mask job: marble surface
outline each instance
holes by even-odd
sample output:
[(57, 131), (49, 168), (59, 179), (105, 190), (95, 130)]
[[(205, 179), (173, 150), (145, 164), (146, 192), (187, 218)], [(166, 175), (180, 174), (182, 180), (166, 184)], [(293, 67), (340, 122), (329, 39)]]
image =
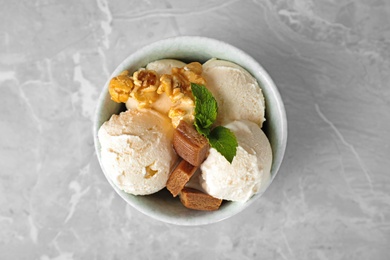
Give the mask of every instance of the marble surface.
[[(235, 0), (191, 1), (168, 0), (164, 1), (23, 1), (2, 1), (0, 15), (0, 259), (271, 259), (390, 259), (390, 227), (390, 3), (386, 0), (365, 1), (361, 0), (277, 0), (239, 1)], [(180, 227), (156, 221), (131, 208), (111, 188), (100, 169), (94, 150), (92, 134), (92, 119), (98, 95), (109, 75), (124, 58), (142, 46), (160, 39), (180, 35), (199, 35), (223, 40), (244, 50), (260, 62), (273, 78), (279, 88), (286, 107), (289, 125), (289, 139), (284, 162), (273, 184), (260, 199), (240, 214), (216, 224), (197, 227)]]

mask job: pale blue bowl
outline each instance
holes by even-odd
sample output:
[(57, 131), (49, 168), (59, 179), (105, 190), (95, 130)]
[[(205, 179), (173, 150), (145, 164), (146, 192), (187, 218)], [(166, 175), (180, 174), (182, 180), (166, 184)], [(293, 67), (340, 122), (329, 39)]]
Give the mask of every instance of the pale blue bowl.
[[(129, 204), (146, 215), (164, 222), (180, 225), (201, 225), (213, 223), (226, 219), (242, 211), (260, 197), (275, 177), (282, 162), (286, 147), (287, 139), (287, 122), (285, 110), (281, 97), (274, 83), (268, 74), (257, 61), (241, 50), (224, 42), (210, 38), (189, 36), (170, 38), (153, 43), (135, 52), (125, 59), (115, 70), (107, 81), (98, 100), (93, 128), (95, 148), (99, 162), (108, 181), (117, 193)], [(241, 66), (250, 72), (258, 81), (265, 97), (266, 107), (266, 122), (263, 128), (271, 144), (273, 152), (273, 161), (271, 171), (271, 178), (268, 184), (264, 186), (263, 190), (244, 203), (232, 202), (224, 202), (218, 211), (208, 212), (191, 210), (184, 207), (178, 198), (173, 198), (169, 192), (165, 189), (155, 194), (146, 196), (135, 196), (119, 190), (110, 180), (101, 163), (100, 144), (97, 135), (100, 126), (114, 114), (116, 114), (125, 109), (123, 105), (113, 102), (110, 98), (108, 90), (109, 80), (125, 69), (134, 71), (150, 62), (165, 58), (169, 58), (181, 60), (185, 62), (197, 61), (202, 63), (211, 58), (216, 58), (231, 61)]]

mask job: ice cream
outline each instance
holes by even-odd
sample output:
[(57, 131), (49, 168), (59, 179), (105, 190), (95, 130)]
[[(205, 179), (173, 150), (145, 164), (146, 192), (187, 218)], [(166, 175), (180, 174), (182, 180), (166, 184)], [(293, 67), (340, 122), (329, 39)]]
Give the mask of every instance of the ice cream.
[[(160, 76), (164, 74), (170, 74), (173, 67), (182, 67), (187, 64), (178, 60), (170, 59), (163, 59), (148, 63), (146, 67), (147, 70), (152, 70), (156, 72)], [(152, 104), (152, 108), (159, 112), (163, 114), (167, 114), (171, 107), (172, 103), (168, 96), (163, 92), (156, 101)], [(129, 98), (126, 103), (126, 109), (137, 109), (138, 105), (138, 100), (131, 98)]]
[[(186, 79), (185, 75), (176, 75), (172, 77), (173, 72), (172, 69), (182, 68), (189, 65), (178, 60), (170, 59), (163, 59), (148, 63), (145, 69), (153, 71), (157, 73), (160, 84), (165, 86), (160, 89), (167, 89), (166, 87), (170, 88), (169, 94), (165, 91), (159, 94), (157, 99), (147, 109), (151, 108), (165, 115), (166, 113), (170, 117), (175, 128), (179, 123), (181, 119), (192, 123), (194, 116), (194, 103), (187, 93), (182, 93), (184, 88), (185, 83), (182, 81)], [(126, 109), (139, 109), (139, 102), (133, 98), (129, 98), (126, 103)], [(194, 68), (186, 67), (184, 71), (188, 72)], [(179, 91), (174, 91), (173, 88), (177, 88), (182, 89)], [(162, 75), (169, 75), (169, 77), (165, 77)], [(202, 68), (202, 67), (199, 63), (199, 67)]]
[(172, 59), (160, 59), (162, 60), (158, 60), (148, 63), (146, 67), (147, 70), (152, 70), (156, 71), (159, 75), (166, 74), (170, 74), (173, 67), (174, 68), (175, 67), (180, 68), (185, 66), (187, 64), (178, 60)]
[(269, 182), (270, 176), (270, 172), (272, 161), (272, 152), (270, 144), (265, 134), (258, 125), (250, 121), (244, 120), (240, 121), (235, 121), (225, 125), (228, 128), (235, 134), (238, 142), (237, 153), (231, 164), (218, 152), (213, 148), (210, 149), (210, 154), (201, 166), (201, 174), (200, 178), (202, 188), (209, 194), (214, 197), (225, 200), (245, 202), (256, 193), (261, 192), (263, 187)]
[(265, 119), (264, 115), (265, 105), (264, 97), (261, 89), (255, 78), (247, 71), (234, 63), (222, 60), (212, 59), (203, 64), (203, 74), (202, 74), (206, 81), (206, 85), (217, 101), (219, 107), (218, 111), (217, 124), (226, 124), (235, 120), (248, 120), (256, 123), (261, 127)]
[(101, 154), (102, 164), (106, 173), (111, 180), (117, 187), (126, 192), (136, 195), (145, 195), (154, 193), (164, 188), (168, 179), (169, 175), (177, 160), (177, 156), (172, 147), (173, 128), (169, 118), (153, 110), (149, 109), (144, 111), (132, 110), (128, 110), (117, 115), (113, 115), (110, 120), (104, 123), (99, 130), (98, 136), (101, 146)]
[[(269, 183), (272, 160), (271, 146), (261, 127), (264, 121), (265, 103), (261, 88), (254, 77), (247, 71), (234, 63), (213, 58), (202, 65), (197, 62), (186, 64), (178, 60), (166, 59), (152, 62), (134, 72), (124, 71), (110, 82), (109, 89), (111, 96), (115, 102), (126, 102), (127, 111), (117, 115), (113, 115), (110, 120), (103, 124), (98, 133), (101, 149), (102, 165), (107, 175), (118, 188), (133, 195), (145, 195), (154, 193), (166, 187), (175, 196), (180, 195), (183, 190), (190, 188), (186, 202), (198, 199), (204, 203), (211, 199), (245, 202), (255, 194), (262, 192), (264, 187)], [(237, 152), (231, 164), (223, 155), (226, 150), (209, 149), (208, 136), (204, 137), (207, 147), (202, 158), (193, 163), (190, 155), (199, 155), (191, 139), (195, 135), (190, 135), (188, 131), (182, 131), (181, 124), (188, 124), (188, 128), (200, 135), (193, 126), (195, 115), (195, 95), (192, 91), (196, 90), (194, 83), (210, 90), (218, 105), (217, 120), (208, 127), (223, 125), (233, 132), (238, 142)], [(183, 160), (177, 165), (182, 166), (174, 169), (179, 157)], [(199, 112), (204, 117), (208, 114)], [(192, 189), (199, 190), (192, 193)]]
[[(169, 97), (164, 93), (160, 95), (159, 96), (159, 97), (151, 106), (152, 109), (161, 113), (162, 114), (168, 114), (169, 111), (172, 105), (172, 103)], [(130, 98), (126, 101), (126, 108), (129, 110), (136, 109), (141, 110), (145, 110), (143, 109), (139, 109), (138, 105), (139, 103), (136, 99)]]

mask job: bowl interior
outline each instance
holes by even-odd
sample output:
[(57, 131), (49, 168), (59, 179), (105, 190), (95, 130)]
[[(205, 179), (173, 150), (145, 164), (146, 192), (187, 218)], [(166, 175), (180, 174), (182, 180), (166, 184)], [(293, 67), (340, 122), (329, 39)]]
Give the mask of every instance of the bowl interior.
[[(261, 191), (245, 203), (231, 202), (224, 202), (218, 211), (208, 212), (190, 210), (182, 206), (178, 198), (173, 198), (166, 189), (152, 195), (144, 196), (135, 196), (119, 190), (110, 180), (103, 167), (103, 171), (111, 185), (122, 198), (135, 208), (147, 215), (164, 222), (182, 225), (199, 225), (213, 223), (227, 218), (236, 214), (260, 197), (275, 177), (283, 158), (287, 139), (287, 126), (285, 110), (279, 93), (272, 80), (263, 68), (252, 58), (242, 51), (226, 43), (213, 39), (201, 37), (184, 36), (166, 39), (147, 46), (127, 57), (116, 69), (112, 74), (110, 78), (115, 76), (125, 69), (133, 71), (145, 66), (152, 61), (168, 58), (177, 59), (186, 62), (196, 61), (203, 63), (211, 58), (223, 59), (236, 63), (249, 71), (258, 81), (263, 91), (266, 104), (266, 121), (262, 128), (269, 139), (273, 152), (273, 161), (271, 171), (271, 180)], [(95, 120), (93, 128), (96, 153), (101, 166), (100, 145), (97, 135), (100, 126), (114, 114), (117, 114), (125, 109), (124, 105), (112, 101), (108, 92), (109, 78), (103, 89), (97, 105)]]

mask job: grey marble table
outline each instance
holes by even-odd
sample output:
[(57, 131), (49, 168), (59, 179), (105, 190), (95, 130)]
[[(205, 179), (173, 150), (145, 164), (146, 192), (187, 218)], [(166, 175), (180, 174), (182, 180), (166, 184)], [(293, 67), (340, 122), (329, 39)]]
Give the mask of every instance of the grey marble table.
[[(305, 0), (201, 1), (105, 1), (6, 1), (2, 0), (0, 13), (0, 259), (303, 259), (390, 259), (390, 2), (386, 0), (364, 1)], [(243, 212), (227, 220), (211, 225), (196, 227), (183, 227), (162, 223), (146, 216), (127, 205), (110, 187), (99, 166), (93, 146), (92, 121), (96, 100), (106, 80), (117, 65), (127, 56), (144, 45), (165, 38), (180, 35), (200, 35), (222, 40), (241, 48), (259, 61), (274, 79), (285, 103), (288, 118), (289, 138), (284, 162), (274, 182), (262, 197)]]

